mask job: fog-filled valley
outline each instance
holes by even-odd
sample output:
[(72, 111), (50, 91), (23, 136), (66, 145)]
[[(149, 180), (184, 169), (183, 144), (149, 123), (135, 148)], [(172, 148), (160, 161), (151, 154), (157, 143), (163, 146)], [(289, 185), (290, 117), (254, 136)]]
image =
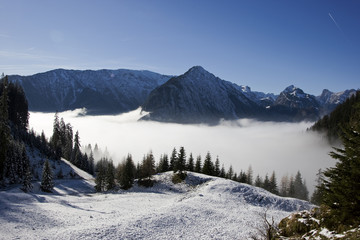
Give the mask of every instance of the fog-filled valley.
[[(72, 125), (74, 132), (79, 131), (81, 144), (84, 146), (89, 144), (93, 146), (97, 144), (103, 151), (107, 150), (115, 165), (124, 159), (128, 153), (132, 154), (134, 162), (140, 162), (145, 154), (152, 150), (157, 162), (163, 153), (170, 154), (174, 147), (178, 149), (182, 145), (185, 149), (188, 157), (191, 152), (194, 157), (201, 155), (203, 160), (207, 152), (210, 152), (214, 161), (217, 156), (227, 170), (231, 164), (235, 172), (246, 171), (251, 164), (255, 176), (258, 174), (263, 177), (267, 174), (271, 175), (272, 171), (276, 172), (278, 182), (283, 175), (293, 176), (299, 170), (306, 181), (310, 193), (314, 190), (316, 174), (320, 168), (324, 169), (334, 165), (334, 160), (327, 154), (332, 150), (330, 145), (318, 134), (305, 130), (313, 124), (309, 122), (293, 123), (259, 122), (246, 119), (235, 121), (223, 121), (218, 126), (196, 125), (186, 125), (145, 121), (137, 121), (141, 116), (140, 110), (113, 116), (108, 115), (98, 116), (84, 116), (83, 110), (78, 110), (62, 112), (58, 116)], [(44, 113), (30, 112), (30, 127), (40, 134), (43, 130), (48, 138), (52, 135), (54, 113)]]

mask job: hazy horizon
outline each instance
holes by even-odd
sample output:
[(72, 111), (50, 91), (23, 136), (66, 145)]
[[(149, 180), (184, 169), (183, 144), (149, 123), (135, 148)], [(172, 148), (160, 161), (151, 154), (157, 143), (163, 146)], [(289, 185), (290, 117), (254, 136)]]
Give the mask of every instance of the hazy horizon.
[[(224, 164), (226, 171), (231, 164), (235, 172), (246, 171), (251, 164), (255, 177), (258, 173), (263, 178), (267, 172), (270, 176), (272, 171), (276, 171), (278, 183), (283, 175), (294, 175), (299, 170), (307, 182), (308, 189), (311, 193), (314, 188), (314, 181), (319, 168), (323, 169), (332, 166), (336, 163), (328, 154), (332, 149), (320, 134), (305, 131), (312, 123), (307, 122), (293, 123), (261, 122), (248, 119), (242, 119), (235, 121), (222, 121), (218, 126), (196, 125), (187, 125), (146, 121), (137, 121), (140, 116), (140, 109), (131, 112), (113, 116), (108, 115), (96, 116), (81, 116), (81, 110), (69, 111), (59, 113), (59, 118), (64, 118), (64, 122), (72, 124), (74, 133), (78, 130), (82, 147), (91, 143), (92, 147), (97, 143), (102, 150), (107, 149), (116, 166), (130, 152), (135, 162), (140, 162), (145, 154), (152, 150), (157, 163), (161, 154), (170, 154), (174, 147), (178, 150), (181, 145), (185, 148), (188, 159), (190, 152), (195, 157), (201, 155), (203, 161), (207, 152), (211, 153), (213, 161), (219, 156), (220, 163)], [(39, 133), (43, 130), (47, 138), (51, 137), (53, 128), (54, 113), (40, 113), (30, 112), (29, 126)]]

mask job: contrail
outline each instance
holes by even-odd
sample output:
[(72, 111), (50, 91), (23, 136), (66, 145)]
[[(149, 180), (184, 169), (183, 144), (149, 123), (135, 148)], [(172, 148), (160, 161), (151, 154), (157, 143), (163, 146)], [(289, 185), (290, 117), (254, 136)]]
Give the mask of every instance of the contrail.
[(332, 20), (339, 30), (340, 31), (344, 34), (342, 30), (334, 18), (331, 14), (332, 13), (328, 13), (329, 16)]

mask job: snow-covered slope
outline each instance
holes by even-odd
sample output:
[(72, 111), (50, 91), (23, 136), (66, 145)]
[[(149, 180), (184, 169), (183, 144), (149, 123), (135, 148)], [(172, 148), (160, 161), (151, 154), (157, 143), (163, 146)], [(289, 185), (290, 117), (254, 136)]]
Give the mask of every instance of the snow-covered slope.
[(19, 76), (17, 75), (9, 76), (9, 81), (18, 82), (23, 88), (29, 103), (29, 109), (32, 111), (56, 111), (72, 110), (78, 108), (87, 108), (90, 113), (121, 113), (136, 109), (143, 103), (148, 95), (153, 89), (167, 81), (170, 77), (147, 71), (128, 70), (124, 69), (114, 70), (100, 70), (96, 71), (88, 70), (84, 71), (76, 70), (71, 70), (58, 69), (37, 74), (30, 76)]
[[(154, 177), (157, 182), (154, 187), (146, 189), (136, 186), (129, 191), (122, 191), (103, 194), (92, 193), (89, 187), (94, 183), (90, 180), (70, 180), (57, 182), (55, 188), (55, 194), (32, 193), (26, 194), (15, 188), (11, 190), (0, 192), (0, 239), (7, 239), (171, 239), (248, 239), (252, 235), (258, 235), (258, 228), (262, 227), (263, 215), (266, 211), (269, 220), (273, 217), (276, 222), (289, 215), (291, 211), (307, 209), (313, 207), (309, 203), (299, 200), (279, 197), (258, 188), (228, 180), (193, 173), (189, 173), (185, 183), (175, 185), (171, 183), (171, 171)], [(77, 189), (78, 193), (74, 194), (73, 189)], [(71, 189), (67, 192), (59, 189)]]

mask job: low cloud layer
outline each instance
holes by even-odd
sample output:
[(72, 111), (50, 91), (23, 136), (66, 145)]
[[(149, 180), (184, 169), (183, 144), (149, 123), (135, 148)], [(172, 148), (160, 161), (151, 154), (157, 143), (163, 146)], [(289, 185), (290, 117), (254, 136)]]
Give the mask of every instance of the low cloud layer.
[[(224, 121), (218, 126), (192, 125), (185, 125), (142, 121), (138, 122), (140, 115), (140, 110), (115, 116), (81, 116), (82, 110), (76, 110), (59, 113), (66, 123), (71, 123), (75, 132), (78, 129), (82, 145), (91, 143), (93, 147), (96, 143), (103, 149), (107, 148), (116, 164), (120, 161), (130, 152), (133, 156), (135, 161), (141, 161), (143, 156), (151, 150), (158, 161), (161, 154), (166, 153), (170, 154), (174, 147), (184, 146), (187, 154), (193, 153), (194, 157), (200, 154), (203, 158), (209, 150), (214, 160), (219, 155), (220, 162), (224, 164), (227, 170), (231, 164), (236, 171), (245, 170), (251, 165), (255, 173), (264, 176), (274, 170), (279, 181), (284, 174), (295, 175), (299, 169), (307, 183), (309, 190), (313, 190), (315, 176), (319, 168), (324, 169), (334, 165), (335, 161), (328, 155), (332, 148), (317, 134), (305, 131), (312, 123), (287, 123), (259, 122), (245, 119), (236, 121)], [(30, 113), (30, 126), (39, 134), (43, 129), (47, 137), (51, 137), (54, 113)]]

